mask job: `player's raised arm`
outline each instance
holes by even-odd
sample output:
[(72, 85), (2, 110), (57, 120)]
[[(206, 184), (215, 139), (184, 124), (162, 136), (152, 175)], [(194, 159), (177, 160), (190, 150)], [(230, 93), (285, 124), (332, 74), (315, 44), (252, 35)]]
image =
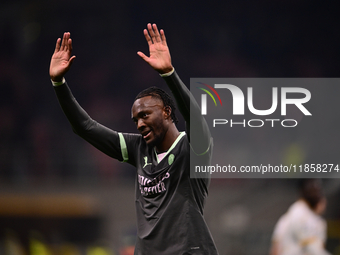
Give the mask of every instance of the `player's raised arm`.
[(72, 41), (70, 37), (70, 33), (66, 32), (63, 36), (63, 39), (58, 39), (56, 43), (56, 47), (51, 59), (49, 73), (60, 105), (71, 125), (74, 132), (100, 150), (106, 154), (121, 161), (124, 160), (123, 159), (119, 145), (118, 133), (94, 121), (78, 103), (74, 97), (64, 78), (64, 76), (69, 69), (75, 58), (72, 54)]
[(70, 68), (71, 65), (75, 58), (75, 56), (71, 56), (72, 54), (72, 39), (70, 38), (70, 34), (69, 32), (65, 32), (62, 39), (60, 38), (57, 39), (55, 50), (53, 55), (52, 56), (50, 64), (50, 69), (49, 71), (51, 80), (55, 82), (61, 82), (63, 78), (66, 73)]
[(139, 51), (137, 54), (155, 70), (162, 75), (173, 94), (177, 103), (179, 109), (186, 122), (186, 127), (187, 131), (190, 131), (190, 125), (195, 126), (195, 132), (188, 134), (192, 147), (196, 153), (200, 154), (207, 151), (211, 143), (210, 131), (206, 122), (202, 116), (198, 105), (191, 93), (174, 70), (172, 65), (171, 58), (165, 35), (164, 30), (158, 30), (156, 24), (151, 24), (149, 23), (143, 32), (149, 47), (150, 57)]

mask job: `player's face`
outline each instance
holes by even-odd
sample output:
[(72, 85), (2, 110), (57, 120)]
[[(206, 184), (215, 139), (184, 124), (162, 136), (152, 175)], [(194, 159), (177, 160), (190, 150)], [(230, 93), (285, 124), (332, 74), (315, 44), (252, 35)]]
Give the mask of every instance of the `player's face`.
[(159, 99), (151, 96), (147, 96), (136, 100), (132, 107), (132, 119), (135, 123), (139, 132), (140, 132), (148, 145), (152, 146), (156, 146), (162, 142), (166, 133), (168, 129), (169, 116), (165, 109), (163, 102)]

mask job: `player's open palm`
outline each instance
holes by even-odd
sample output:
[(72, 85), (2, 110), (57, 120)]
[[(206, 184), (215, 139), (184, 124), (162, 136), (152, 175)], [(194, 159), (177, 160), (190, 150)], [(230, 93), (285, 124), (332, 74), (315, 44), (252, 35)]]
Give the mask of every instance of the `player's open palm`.
[(75, 56), (71, 57), (72, 51), (72, 41), (70, 38), (70, 34), (71, 33), (67, 32), (63, 34), (63, 39), (58, 38), (55, 49), (54, 53), (52, 56), (50, 64), (50, 76), (52, 80), (56, 82), (61, 81), (64, 76), (69, 69), (72, 63), (75, 58)]
[(172, 71), (173, 68), (171, 62), (171, 58), (168, 46), (167, 45), (166, 38), (163, 30), (158, 31), (156, 24), (151, 25), (150, 22), (147, 26), (147, 29), (144, 29), (144, 34), (149, 46), (150, 57), (147, 57), (144, 53), (140, 52), (136, 53), (159, 73), (166, 73)]

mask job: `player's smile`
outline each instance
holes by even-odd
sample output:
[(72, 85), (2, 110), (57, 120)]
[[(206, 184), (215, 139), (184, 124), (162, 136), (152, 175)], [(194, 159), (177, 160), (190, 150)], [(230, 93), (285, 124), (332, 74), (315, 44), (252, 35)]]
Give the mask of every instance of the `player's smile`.
[(147, 144), (154, 146), (158, 145), (162, 140), (167, 130), (166, 125), (164, 120), (163, 109), (164, 108), (163, 103), (160, 99), (151, 96), (148, 96), (137, 99), (132, 106), (132, 119), (135, 123), (139, 132), (141, 133)]
[(143, 138), (146, 139), (150, 136), (151, 132), (151, 129), (150, 131), (144, 132), (142, 134)]

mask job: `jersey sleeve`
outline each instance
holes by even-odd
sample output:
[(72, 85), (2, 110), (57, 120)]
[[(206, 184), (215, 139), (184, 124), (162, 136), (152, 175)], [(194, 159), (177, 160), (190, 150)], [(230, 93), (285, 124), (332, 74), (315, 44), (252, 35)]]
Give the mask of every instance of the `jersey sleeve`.
[(121, 146), (120, 137), (119, 133), (102, 125), (91, 118), (87, 113), (78, 103), (67, 84), (66, 82), (65, 84), (55, 87), (54, 88), (59, 102), (62, 109), (71, 125), (74, 132), (75, 133), (87, 141), (95, 147), (107, 155), (120, 161), (124, 161)]
[(118, 133), (121, 152), (122, 158), (123, 158), (123, 162), (126, 162), (136, 167), (137, 165), (137, 160), (140, 150), (140, 144), (142, 143), (142, 139), (141, 135), (137, 134), (123, 133)]
[(210, 131), (208, 126), (204, 118), (201, 114), (200, 109), (196, 101), (190, 91), (182, 81), (176, 72), (164, 78), (168, 86), (172, 92), (176, 101), (178, 107), (186, 123), (186, 127), (190, 143), (193, 150), (196, 154), (203, 154), (208, 151), (212, 143)]

